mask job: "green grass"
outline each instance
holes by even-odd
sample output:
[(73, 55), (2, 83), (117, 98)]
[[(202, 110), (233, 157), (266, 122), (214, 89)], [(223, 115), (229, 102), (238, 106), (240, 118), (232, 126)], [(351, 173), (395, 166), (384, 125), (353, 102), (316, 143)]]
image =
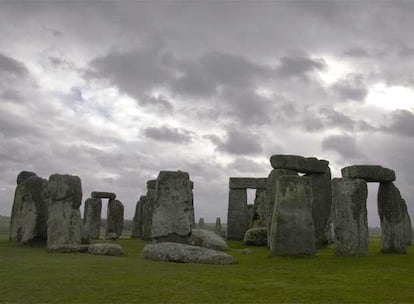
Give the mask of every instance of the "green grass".
[(238, 264), (225, 266), (169, 263), (144, 260), (139, 254), (147, 242), (134, 239), (121, 239), (116, 242), (123, 246), (126, 255), (122, 257), (95, 256), (86, 254), (48, 254), (44, 248), (30, 248), (9, 243), (6, 234), (1, 234), (0, 239), (0, 302), (38, 303), (237, 303), (313, 302), (318, 303), (412, 303), (414, 299), (414, 249), (410, 246), (408, 255), (383, 255), (379, 253), (379, 238), (371, 239), (370, 256), (362, 258), (343, 258), (334, 256), (332, 248), (319, 250), (314, 258), (269, 258), (267, 248), (250, 247), (254, 254), (243, 254), (238, 250), (244, 247), (238, 242), (230, 242), (231, 249), (230, 254), (237, 258)]

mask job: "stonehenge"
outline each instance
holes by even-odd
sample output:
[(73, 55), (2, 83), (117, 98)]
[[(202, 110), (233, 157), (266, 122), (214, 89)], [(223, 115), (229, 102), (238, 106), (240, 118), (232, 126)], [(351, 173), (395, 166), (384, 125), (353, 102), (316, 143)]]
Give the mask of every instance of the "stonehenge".
[(120, 237), (122, 233), (123, 228), (124, 216), (124, 207), (122, 203), (118, 200), (113, 199), (109, 199), (108, 203), (107, 214), (106, 238), (111, 239), (116, 239)]
[(99, 239), (100, 234), (101, 220), (102, 198), (93, 198), (93, 196), (85, 201), (84, 212), (84, 218), (83, 223), (86, 237), (88, 237), (91, 239)]

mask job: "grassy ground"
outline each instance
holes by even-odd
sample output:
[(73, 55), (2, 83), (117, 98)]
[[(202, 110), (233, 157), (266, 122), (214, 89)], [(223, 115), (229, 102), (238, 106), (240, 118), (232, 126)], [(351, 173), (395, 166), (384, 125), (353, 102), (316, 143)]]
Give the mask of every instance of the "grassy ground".
[(254, 254), (243, 254), (238, 250), (243, 246), (238, 242), (230, 242), (231, 254), (237, 258), (239, 264), (223, 266), (169, 263), (148, 261), (141, 258), (139, 254), (146, 242), (134, 239), (122, 239), (117, 241), (124, 249), (126, 255), (122, 257), (94, 256), (86, 254), (48, 254), (44, 248), (30, 248), (19, 245), (13, 245), (8, 242), (6, 233), (1, 233), (0, 238), (0, 302), (39, 303), (193, 303), (271, 303), (279, 302), (356, 303), (414, 303), (414, 248), (410, 246), (408, 255), (379, 255), (379, 238), (371, 239), (370, 256), (362, 258), (345, 258), (335, 257), (331, 248), (319, 250), (314, 258), (268, 258), (268, 249), (250, 247)]

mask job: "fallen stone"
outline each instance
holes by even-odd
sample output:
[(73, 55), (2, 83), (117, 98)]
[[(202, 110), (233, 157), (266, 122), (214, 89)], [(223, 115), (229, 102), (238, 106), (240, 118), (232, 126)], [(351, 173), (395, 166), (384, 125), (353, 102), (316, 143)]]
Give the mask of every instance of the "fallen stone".
[(114, 200), (110, 199), (108, 203), (107, 214), (107, 222), (106, 235), (107, 237), (110, 233), (114, 233), (117, 237), (118, 238), (121, 236), (123, 228), (124, 216), (124, 207), (122, 203), (118, 200)]
[(395, 186), (393, 182), (381, 182), (378, 191), (378, 209), (381, 225), (381, 232), (382, 246), (381, 251), (384, 253), (400, 253), (405, 254), (407, 251), (406, 228), (407, 230), (405, 205), (400, 193), (399, 189)]
[(316, 158), (311, 157), (307, 158), (301, 156), (293, 155), (273, 155), (270, 159), (270, 163), (274, 169), (278, 169), (293, 170), (302, 173), (322, 173), (320, 174), (326, 173), (329, 162), (325, 160), (319, 160)]
[(214, 232), (209, 230), (203, 229), (192, 229), (192, 233), (190, 238), (189, 240), (189, 244), (192, 245), (201, 247), (208, 248), (220, 251), (225, 251), (229, 250), (229, 248), (227, 244), (223, 238), (219, 236)]
[(277, 189), (275, 206), (272, 218), (270, 237), (269, 243), (272, 256), (310, 256), (315, 254), (315, 234), (312, 216), (312, 190), (311, 183), (309, 178), (290, 175), (279, 176), (277, 183)]
[(358, 178), (363, 179), (368, 182), (388, 182), (395, 181), (396, 178), (395, 173), (393, 170), (376, 165), (356, 165), (352, 166), (349, 166), (341, 169), (342, 176), (348, 178)]
[(267, 237), (267, 228), (265, 227), (261, 227), (259, 228), (252, 228), (246, 231), (243, 241), (244, 245), (262, 246), (266, 246), (268, 244)]
[(85, 238), (95, 239), (99, 239), (100, 235), (101, 222), (101, 218), (102, 200), (99, 198), (88, 198), (85, 202), (83, 228), (85, 233), (83, 234)]
[(193, 220), (192, 207), (192, 193), (189, 175), (187, 172), (177, 171), (160, 171), (156, 185), (155, 201), (152, 218), (152, 237), (157, 242), (167, 242), (171, 241), (187, 243), (191, 234)]
[(98, 243), (89, 246), (88, 251), (90, 254), (97, 255), (116, 256), (120, 256), (124, 255), (123, 249), (120, 245), (116, 244), (102, 243)]
[(366, 206), (368, 191), (366, 181), (362, 179), (336, 178), (332, 180), (332, 219), (334, 227), (334, 243), (336, 255), (343, 256), (366, 256), (368, 253), (368, 235), (367, 212)]
[(48, 252), (51, 253), (66, 253), (87, 252), (88, 250), (89, 245), (71, 245), (68, 244), (64, 245), (52, 245), (48, 247)]
[(184, 263), (216, 264), (222, 265), (235, 263), (234, 258), (228, 254), (218, 251), (206, 248), (178, 243), (166, 242), (162, 242), (164, 243), (149, 244), (145, 246), (142, 252), (142, 256), (146, 259), (161, 261)]
[(248, 188), (253, 189), (265, 189), (266, 187), (266, 178), (246, 178), (240, 177), (242, 178), (231, 177), (229, 180), (229, 186), (230, 188), (239, 189), (244, 189)]
[(116, 196), (116, 194), (111, 192), (102, 192), (94, 191), (91, 193), (91, 197), (94, 198), (106, 198), (111, 200), (115, 200)]

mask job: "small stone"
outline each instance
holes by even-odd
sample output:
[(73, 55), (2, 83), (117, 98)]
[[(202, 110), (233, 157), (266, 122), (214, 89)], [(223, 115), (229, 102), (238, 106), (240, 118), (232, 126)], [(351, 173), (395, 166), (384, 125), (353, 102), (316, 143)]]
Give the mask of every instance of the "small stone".
[(313, 157), (306, 158), (301, 156), (293, 155), (273, 155), (270, 159), (270, 163), (274, 169), (278, 169), (293, 170), (302, 173), (325, 173), (327, 169), (329, 162), (325, 160), (319, 160)]
[(220, 251), (225, 251), (229, 250), (228, 246), (224, 239), (216, 234), (215, 232), (209, 230), (203, 229), (192, 229), (192, 233), (188, 243), (191, 245), (198, 246), (206, 248), (208, 248)]
[(120, 245), (116, 244), (102, 243), (98, 243), (89, 246), (88, 251), (90, 254), (97, 255), (116, 256), (120, 256), (124, 255), (123, 249)]
[(163, 243), (149, 244), (145, 246), (142, 252), (142, 256), (146, 259), (161, 261), (184, 263), (216, 264), (217, 265), (231, 264), (235, 263), (234, 258), (230, 255), (223, 252), (201, 247), (171, 242), (161, 242)]
[(342, 176), (348, 178), (358, 178), (363, 179), (368, 182), (388, 182), (395, 181), (396, 178), (395, 173), (393, 170), (377, 165), (356, 165), (352, 166), (349, 166), (341, 169)]
[(265, 227), (262, 227), (258, 228), (252, 228), (246, 231), (243, 241), (244, 244), (247, 245), (261, 246), (265, 246), (268, 244), (267, 237), (267, 228)]
[(113, 200), (115, 200), (116, 196), (116, 194), (111, 192), (102, 192), (94, 191), (91, 193), (91, 197), (94, 198), (103, 198)]

